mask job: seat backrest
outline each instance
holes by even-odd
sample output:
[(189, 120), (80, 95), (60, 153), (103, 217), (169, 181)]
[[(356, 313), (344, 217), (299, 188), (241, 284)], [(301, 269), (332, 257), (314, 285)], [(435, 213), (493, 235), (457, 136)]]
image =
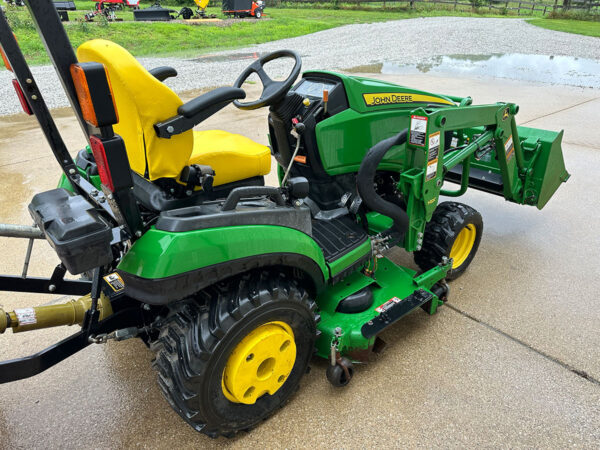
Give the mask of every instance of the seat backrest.
[(84, 43), (77, 49), (77, 59), (82, 62), (100, 62), (107, 68), (118, 112), (119, 122), (113, 129), (124, 139), (132, 170), (152, 181), (161, 178), (178, 178), (183, 168), (187, 165), (193, 149), (193, 132), (190, 130), (167, 139), (159, 138), (152, 125), (177, 115), (177, 108), (184, 103), (172, 90), (149, 73), (130, 53), (120, 46), (107, 40), (96, 39)]

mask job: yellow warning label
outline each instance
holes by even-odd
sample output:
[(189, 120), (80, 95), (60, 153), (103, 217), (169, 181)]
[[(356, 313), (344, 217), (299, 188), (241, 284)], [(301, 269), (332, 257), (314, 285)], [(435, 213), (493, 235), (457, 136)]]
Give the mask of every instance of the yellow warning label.
[(375, 106), (410, 103), (420, 102), (429, 103), (439, 103), (453, 105), (454, 103), (443, 98), (433, 96), (409, 93), (378, 93), (374, 94), (363, 94), (364, 101), (367, 106)]
[(107, 284), (116, 292), (123, 290), (125, 286), (123, 281), (119, 274), (115, 272), (103, 277)]

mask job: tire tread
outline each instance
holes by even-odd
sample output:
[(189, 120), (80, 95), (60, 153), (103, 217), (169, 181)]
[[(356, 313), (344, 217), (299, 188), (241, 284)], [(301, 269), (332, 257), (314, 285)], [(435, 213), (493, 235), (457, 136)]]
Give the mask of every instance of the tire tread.
[(320, 318), (316, 313), (316, 304), (302, 287), (282, 273), (275, 273), (263, 270), (258, 273), (251, 273), (235, 277), (228, 282), (223, 282), (208, 288), (197, 296), (200, 300), (195, 299), (178, 302), (171, 307), (157, 338), (150, 346), (156, 357), (152, 364), (157, 373), (158, 384), (165, 398), (175, 411), (197, 430), (211, 437), (225, 436), (232, 437), (240, 430), (235, 428), (206, 423), (201, 412), (191, 405), (197, 395), (192, 387), (201, 380), (209, 365), (212, 353), (216, 350), (220, 341), (234, 326), (242, 321), (254, 310), (270, 302), (289, 300), (302, 304), (314, 317), (317, 324)]

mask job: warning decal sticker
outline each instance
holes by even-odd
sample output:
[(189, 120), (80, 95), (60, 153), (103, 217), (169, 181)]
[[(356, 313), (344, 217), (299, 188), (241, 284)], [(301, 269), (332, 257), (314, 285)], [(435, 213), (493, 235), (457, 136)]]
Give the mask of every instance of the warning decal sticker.
[(509, 162), (514, 155), (514, 148), (512, 134), (504, 144), (505, 148), (506, 161)]
[(427, 117), (412, 115), (411, 118), (409, 143), (413, 145), (424, 147), (425, 145), (426, 134), (427, 126)]
[(428, 149), (428, 160), (426, 172), (426, 182), (436, 177), (437, 173), (438, 159), (440, 144), (440, 131), (433, 133), (429, 136)]
[(18, 325), (25, 325), (36, 324), (37, 320), (34, 308), (23, 308), (21, 309), (15, 309), (14, 311), (18, 321)]
[(122, 279), (118, 273), (112, 273), (104, 277), (104, 279), (109, 286), (116, 292), (118, 292), (124, 289), (124, 283)]
[(440, 139), (440, 131), (433, 133), (429, 136), (429, 143), (428, 162), (437, 159), (439, 153)]
[(437, 163), (438, 163), (437, 159), (428, 164), (426, 171), (426, 181), (428, 181), (436, 177), (437, 171)]
[(376, 312), (381, 313), (385, 312), (390, 309), (393, 305), (402, 302), (400, 301), (402, 300), (397, 297), (393, 297), (375, 309)]

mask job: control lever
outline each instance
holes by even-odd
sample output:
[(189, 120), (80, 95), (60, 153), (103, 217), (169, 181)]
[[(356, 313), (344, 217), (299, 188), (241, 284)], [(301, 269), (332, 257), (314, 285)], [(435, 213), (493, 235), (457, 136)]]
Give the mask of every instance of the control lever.
[(201, 186), (204, 192), (208, 192), (212, 191), (215, 173), (211, 166), (194, 164), (193, 165), (187, 166), (183, 169), (179, 180), (186, 184), (186, 191), (190, 196), (193, 191), (195, 186)]
[(357, 195), (353, 200), (349, 208), (349, 211), (353, 214), (358, 214), (358, 212), (361, 206), (363, 201), (359, 195)]
[(295, 158), (299, 150), (301, 140), (301, 136), (303, 132), (304, 132), (306, 128), (304, 124), (300, 122), (293, 121), (291, 133), (296, 139), (296, 146), (281, 183), (282, 186), (285, 186), (285, 183), (288, 177)]

